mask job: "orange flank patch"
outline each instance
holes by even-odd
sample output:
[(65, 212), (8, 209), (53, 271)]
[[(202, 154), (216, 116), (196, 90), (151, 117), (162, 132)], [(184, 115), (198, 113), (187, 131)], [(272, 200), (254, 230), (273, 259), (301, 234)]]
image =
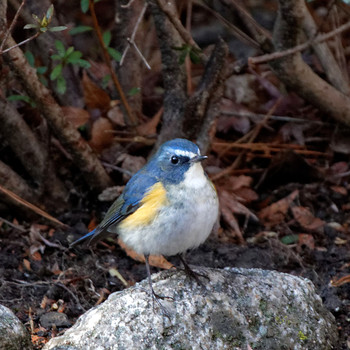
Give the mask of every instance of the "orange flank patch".
[(119, 224), (122, 229), (131, 229), (141, 225), (147, 225), (154, 219), (158, 212), (160, 207), (161, 207), (167, 202), (166, 191), (163, 185), (159, 182), (151, 187), (141, 202), (141, 206), (132, 214), (130, 215)]

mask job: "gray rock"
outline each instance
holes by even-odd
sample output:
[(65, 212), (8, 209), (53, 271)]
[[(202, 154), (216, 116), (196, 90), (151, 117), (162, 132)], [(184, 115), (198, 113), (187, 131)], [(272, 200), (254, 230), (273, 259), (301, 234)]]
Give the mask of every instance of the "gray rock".
[(224, 270), (202, 268), (200, 272), (206, 274), (210, 280), (203, 279), (203, 287), (190, 279), (181, 271), (165, 271), (153, 276), (154, 288), (157, 293), (172, 297), (173, 301), (162, 300), (162, 305), (168, 309), (168, 317), (163, 314), (157, 305), (152, 310), (152, 300), (148, 290), (147, 280), (131, 288), (111, 295), (104, 303), (90, 310), (79, 318), (76, 324), (62, 336), (52, 339), (43, 349), (82, 349), (86, 350), (119, 349), (251, 349), (257, 350), (306, 349), (320, 350), (336, 348), (338, 337), (333, 315), (323, 307), (320, 297), (315, 292), (313, 284), (309, 280), (282, 273), (257, 269), (240, 269), (228, 268)]
[(58, 312), (47, 312), (40, 317), (40, 322), (41, 326), (47, 329), (49, 329), (53, 327), (53, 326), (60, 327), (67, 327), (71, 326), (71, 324), (66, 314)]
[(30, 337), (24, 326), (11, 310), (4, 306), (0, 304), (0, 349), (7, 350), (27, 350), (32, 349)]

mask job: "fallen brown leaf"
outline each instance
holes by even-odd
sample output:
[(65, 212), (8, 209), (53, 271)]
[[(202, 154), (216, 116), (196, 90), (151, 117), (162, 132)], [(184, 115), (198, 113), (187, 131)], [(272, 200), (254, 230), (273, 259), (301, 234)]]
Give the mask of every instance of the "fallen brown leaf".
[[(164, 269), (169, 269), (173, 267), (173, 265), (169, 262), (162, 256), (157, 256), (151, 255), (149, 258), (149, 262), (151, 266), (158, 267)], [(121, 239), (118, 239), (118, 244), (124, 249), (128, 256), (137, 261), (144, 262), (145, 262), (145, 260), (144, 256), (137, 253), (133, 250), (129, 248), (123, 243)]]
[(84, 109), (71, 106), (63, 106), (62, 109), (66, 119), (68, 119), (75, 128), (78, 128), (83, 125), (87, 124), (90, 120), (90, 114), (85, 110)]
[(112, 132), (111, 131), (113, 130), (113, 126), (111, 122), (107, 119), (102, 117), (100, 117), (93, 123), (91, 131), (91, 138), (89, 142), (90, 146), (97, 152), (99, 153), (104, 149), (108, 147), (112, 144), (114, 136)]
[(83, 74), (82, 83), (85, 103), (89, 109), (99, 109), (103, 111), (109, 109), (111, 100), (108, 94), (102, 89), (93, 82), (88, 76), (84, 69)]
[(313, 231), (318, 229), (324, 226), (325, 222), (322, 220), (314, 216), (311, 212), (309, 208), (302, 207), (298, 206), (293, 206), (291, 210), (296, 221), (305, 229)]
[(258, 214), (258, 216), (263, 223), (268, 226), (273, 226), (279, 224), (284, 221), (285, 217), (292, 202), (296, 199), (299, 194), (299, 190), (295, 190), (290, 194), (286, 197), (280, 200), (261, 210)]

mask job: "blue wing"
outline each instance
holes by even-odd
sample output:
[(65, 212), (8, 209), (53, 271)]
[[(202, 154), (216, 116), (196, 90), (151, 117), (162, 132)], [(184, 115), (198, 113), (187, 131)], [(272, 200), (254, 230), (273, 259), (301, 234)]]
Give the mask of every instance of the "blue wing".
[(123, 192), (117, 200), (111, 206), (102, 222), (92, 231), (75, 241), (70, 245), (71, 247), (88, 239), (90, 239), (89, 244), (99, 240), (110, 234), (107, 229), (112, 225), (116, 225), (139, 208), (141, 201), (150, 187), (154, 185), (158, 181), (156, 176), (152, 176), (146, 173), (145, 168), (143, 168), (133, 176), (126, 186)]

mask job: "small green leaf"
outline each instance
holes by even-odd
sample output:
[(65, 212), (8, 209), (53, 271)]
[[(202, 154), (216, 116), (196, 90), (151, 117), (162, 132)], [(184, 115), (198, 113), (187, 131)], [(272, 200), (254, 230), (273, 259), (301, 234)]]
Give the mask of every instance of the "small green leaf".
[(41, 21), (39, 17), (37, 15), (33, 14), (32, 15), (33, 19), (39, 24), (41, 23)]
[(27, 51), (26, 50), (25, 54), (24, 54), (27, 60), (31, 67), (34, 67), (35, 61), (34, 55), (31, 53), (33, 52)]
[(36, 70), (38, 74), (45, 74), (47, 72), (48, 68), (45, 66), (40, 66), (42, 67), (37, 67)]
[(53, 80), (57, 79), (60, 75), (61, 76), (62, 71), (63, 67), (63, 66), (61, 63), (57, 65), (52, 71), (50, 75), (50, 79)]
[(133, 96), (139, 93), (141, 89), (137, 87), (133, 87), (135, 88), (130, 89), (128, 93), (128, 96)]
[(59, 75), (57, 79), (57, 92), (61, 94), (64, 94), (66, 91), (66, 82), (65, 78), (61, 75)]
[(190, 47), (188, 46), (190, 45), (184, 44), (180, 47), (173, 47), (174, 50), (179, 51), (186, 51), (188, 52)]
[(65, 53), (65, 57), (68, 58), (74, 51), (74, 46), (73, 48), (72, 46), (68, 48)]
[(102, 80), (102, 87), (105, 88), (106, 88), (108, 84), (111, 79), (111, 75), (109, 74), (108, 74), (104, 76)]
[(65, 55), (65, 49), (64, 45), (61, 40), (56, 40), (55, 42), (55, 46), (57, 50), (59, 55), (62, 57), (66, 56)]
[[(67, 62), (70, 63), (74, 64), (75, 63), (82, 57), (82, 53), (79, 51), (75, 51), (73, 52), (68, 55), (67, 56)], [(68, 49), (67, 52), (68, 54)]]
[(69, 32), (70, 35), (74, 35), (83, 33), (88, 32), (93, 30), (94, 29), (90, 26), (86, 26), (82, 25), (81, 26), (77, 26), (71, 29)]
[(51, 21), (53, 14), (54, 10), (54, 6), (51, 4), (46, 13), (45, 18), (47, 22), (48, 25)]
[(185, 50), (184, 50), (180, 53), (179, 58), (179, 63), (180, 65), (184, 64), (186, 57), (188, 52)]
[(52, 32), (57, 32), (66, 30), (68, 28), (65, 26), (55, 26), (57, 27), (53, 27), (49, 28), (49, 31)]
[(109, 47), (107, 47), (107, 50), (109, 54), (115, 61), (120, 62), (122, 57), (121, 53), (113, 48)]
[(38, 29), (38, 25), (36, 24), (27, 24), (22, 28), (25, 29), (34, 29), (34, 28)]
[(60, 60), (63, 58), (61, 56), (57, 54), (53, 54), (52, 56), (51, 54), (51, 59), (54, 60)]
[(12, 96), (8, 96), (7, 99), (9, 101), (21, 101), (25, 102), (29, 104), (34, 108), (36, 105), (34, 101), (29, 97), (24, 95), (10, 95)]
[(297, 243), (299, 239), (299, 236), (296, 234), (289, 234), (291, 235), (287, 235), (281, 238), (281, 242), (286, 245)]
[(81, 2), (80, 3), (82, 12), (85, 13), (88, 11), (89, 7), (89, 0), (81, 0)]
[(109, 31), (107, 31), (103, 33), (103, 41), (106, 47), (109, 47), (111, 40), (111, 32)]
[(7, 97), (7, 100), (10, 101), (23, 101), (29, 103), (30, 103), (30, 97), (23, 95), (19, 95), (15, 94), (17, 95), (11, 95)]
[(40, 81), (44, 86), (48, 87), (48, 82), (46, 78), (42, 75), (39, 75), (39, 79)]
[(200, 58), (198, 54), (198, 53), (193, 50), (192, 49), (189, 53), (190, 60), (193, 62), (191, 63), (198, 64), (200, 63)]
[(81, 67), (87, 69), (91, 67), (91, 64), (87, 61), (83, 59), (80, 59), (76, 61), (76, 65), (77, 64)]

